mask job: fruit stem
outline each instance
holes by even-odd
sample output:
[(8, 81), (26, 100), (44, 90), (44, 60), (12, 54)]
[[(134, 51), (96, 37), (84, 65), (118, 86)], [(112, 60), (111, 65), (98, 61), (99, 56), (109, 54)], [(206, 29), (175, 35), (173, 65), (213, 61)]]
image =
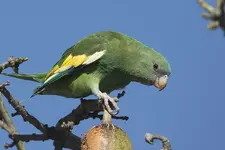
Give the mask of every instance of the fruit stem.
[(109, 113), (105, 108), (104, 110), (102, 122), (102, 124), (111, 124), (112, 122), (112, 117), (110, 113), (109, 115)]

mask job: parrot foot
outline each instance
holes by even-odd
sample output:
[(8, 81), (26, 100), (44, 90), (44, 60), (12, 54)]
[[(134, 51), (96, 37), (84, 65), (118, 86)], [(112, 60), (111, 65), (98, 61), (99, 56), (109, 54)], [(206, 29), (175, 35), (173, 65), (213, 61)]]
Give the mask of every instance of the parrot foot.
[[(106, 109), (109, 113), (110, 114), (113, 116), (117, 115), (119, 112), (119, 106), (118, 108), (116, 101), (115, 103), (115, 99), (111, 97), (106, 93), (103, 93), (99, 96), (101, 96), (100, 101), (101, 99), (101, 103), (103, 103), (103, 104), (106, 108)], [(115, 111), (114, 113), (110, 106), (109, 101), (112, 105), (112, 106), (115, 110)]]

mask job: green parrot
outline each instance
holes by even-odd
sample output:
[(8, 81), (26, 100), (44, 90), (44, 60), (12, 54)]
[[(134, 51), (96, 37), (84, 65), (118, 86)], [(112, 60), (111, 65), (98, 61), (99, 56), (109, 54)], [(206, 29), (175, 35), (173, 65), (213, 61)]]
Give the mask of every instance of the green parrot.
[[(169, 63), (162, 55), (151, 48), (149, 48), (139, 41), (122, 33), (111, 31), (102, 31), (89, 35), (65, 51), (59, 61), (54, 65), (50, 71), (46, 73), (30, 74), (11, 74), (1, 73), (4, 75), (22, 79), (35, 81), (43, 84), (36, 88), (32, 96), (39, 95), (56, 95), (71, 98), (82, 98), (91, 95), (97, 96), (105, 106), (108, 112), (114, 115), (119, 112), (119, 108), (113, 98), (109, 96), (112, 91), (123, 88), (132, 82), (138, 82), (145, 85), (153, 85), (161, 90), (165, 88), (169, 77), (171, 73), (171, 69)], [(113, 105), (110, 107), (109, 102)]]

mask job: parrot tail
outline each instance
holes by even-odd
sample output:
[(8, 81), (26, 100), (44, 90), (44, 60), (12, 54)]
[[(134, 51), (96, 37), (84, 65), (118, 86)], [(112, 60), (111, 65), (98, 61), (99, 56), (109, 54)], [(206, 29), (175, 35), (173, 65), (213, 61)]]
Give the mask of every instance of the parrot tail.
[(39, 86), (36, 88), (35, 89), (33, 92), (32, 96), (29, 98), (31, 98), (37, 95), (42, 93), (42, 92), (46, 89), (41, 87), (41, 86)]
[(12, 73), (14, 74), (0, 73), (3, 75), (12, 77), (20, 79), (32, 81), (36, 82), (43, 83), (45, 79), (46, 73), (34, 74), (20, 74)]

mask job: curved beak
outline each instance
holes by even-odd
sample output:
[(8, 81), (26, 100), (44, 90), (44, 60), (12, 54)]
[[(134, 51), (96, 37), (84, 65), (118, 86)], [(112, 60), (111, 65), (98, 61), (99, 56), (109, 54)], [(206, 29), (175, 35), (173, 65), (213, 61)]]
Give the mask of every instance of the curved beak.
[(166, 87), (168, 80), (168, 75), (163, 75), (165, 76), (159, 77), (157, 78), (154, 84), (155, 87), (159, 89), (159, 91), (161, 91)]

